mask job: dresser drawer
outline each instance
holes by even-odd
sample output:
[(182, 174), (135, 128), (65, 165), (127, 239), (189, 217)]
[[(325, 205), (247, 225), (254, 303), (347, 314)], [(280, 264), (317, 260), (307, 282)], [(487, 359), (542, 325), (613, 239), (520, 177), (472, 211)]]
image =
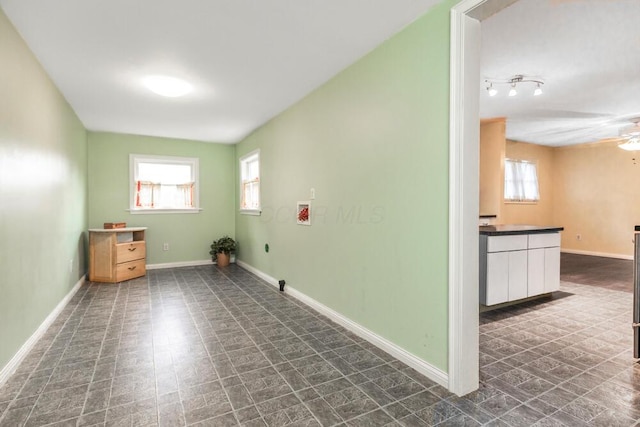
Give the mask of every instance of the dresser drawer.
[(116, 245), (116, 263), (118, 264), (134, 260), (142, 259), (146, 257), (146, 246), (144, 241), (133, 241), (135, 242), (124, 243)]
[(137, 260), (119, 264), (116, 267), (116, 282), (120, 282), (143, 276), (146, 274), (146, 262), (144, 258)]

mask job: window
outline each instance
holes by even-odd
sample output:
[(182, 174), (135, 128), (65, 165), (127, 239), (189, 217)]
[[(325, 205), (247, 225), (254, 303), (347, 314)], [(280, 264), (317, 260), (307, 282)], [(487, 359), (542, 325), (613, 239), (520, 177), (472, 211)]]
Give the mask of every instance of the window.
[(240, 210), (245, 213), (252, 214), (259, 214), (261, 209), (260, 198), (260, 174), (259, 149), (240, 158)]
[(539, 199), (539, 191), (536, 164), (533, 162), (519, 160), (505, 159), (505, 171), (504, 194), (505, 201), (512, 202), (537, 202)]
[(198, 158), (192, 158), (154, 156), (130, 154), (130, 191), (131, 197), (130, 204), (132, 213), (139, 212), (188, 211), (195, 212), (199, 211), (198, 176)]

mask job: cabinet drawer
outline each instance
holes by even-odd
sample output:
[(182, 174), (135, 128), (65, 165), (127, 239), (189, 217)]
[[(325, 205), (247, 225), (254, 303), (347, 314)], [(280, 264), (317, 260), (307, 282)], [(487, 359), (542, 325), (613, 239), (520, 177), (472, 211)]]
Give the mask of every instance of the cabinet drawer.
[(137, 260), (119, 264), (116, 267), (116, 282), (120, 282), (139, 277), (146, 275), (146, 264), (145, 259), (141, 259)]
[(144, 241), (135, 241), (137, 242), (124, 243), (116, 245), (116, 263), (118, 264), (134, 260), (143, 259), (146, 257), (146, 247)]
[(500, 252), (518, 250), (522, 250), (527, 249), (527, 235), (512, 235), (510, 236), (489, 236), (487, 240), (487, 252)]
[(560, 233), (545, 233), (543, 234), (533, 234), (529, 235), (529, 239), (528, 246), (531, 249), (537, 248), (554, 247), (560, 247)]

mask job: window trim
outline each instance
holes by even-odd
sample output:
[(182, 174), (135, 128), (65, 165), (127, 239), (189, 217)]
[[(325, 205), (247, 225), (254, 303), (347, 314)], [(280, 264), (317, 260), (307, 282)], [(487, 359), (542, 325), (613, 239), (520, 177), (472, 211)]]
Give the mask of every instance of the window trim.
[[(166, 156), (146, 154), (138, 154), (130, 153), (129, 158), (130, 162), (129, 181), (130, 192), (129, 199), (129, 209), (126, 210), (132, 214), (153, 214), (176, 213), (199, 213), (201, 210), (199, 201), (199, 158), (176, 156)], [(194, 208), (139, 208), (135, 206), (135, 197), (136, 193), (135, 186), (137, 167), (138, 163), (150, 163), (187, 165), (191, 165), (194, 185)]]
[[(260, 216), (262, 209), (261, 184), (261, 174), (260, 149), (256, 149), (249, 152), (239, 158), (239, 172), (238, 176), (239, 182), (239, 212), (240, 214)], [(258, 162), (258, 192), (259, 204), (258, 208), (242, 208), (243, 192), (243, 170), (244, 164), (255, 157)]]

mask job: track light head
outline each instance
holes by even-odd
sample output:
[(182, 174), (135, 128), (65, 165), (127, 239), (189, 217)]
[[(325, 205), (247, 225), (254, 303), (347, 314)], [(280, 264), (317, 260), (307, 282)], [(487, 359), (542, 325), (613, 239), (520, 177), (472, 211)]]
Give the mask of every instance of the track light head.
[(536, 89), (535, 89), (533, 94), (534, 96), (538, 96), (542, 94), (543, 93), (540, 82), (539, 84), (538, 82)]
[(511, 89), (509, 91), (508, 96), (511, 97), (515, 96), (517, 95), (516, 84), (514, 83), (511, 84)]

